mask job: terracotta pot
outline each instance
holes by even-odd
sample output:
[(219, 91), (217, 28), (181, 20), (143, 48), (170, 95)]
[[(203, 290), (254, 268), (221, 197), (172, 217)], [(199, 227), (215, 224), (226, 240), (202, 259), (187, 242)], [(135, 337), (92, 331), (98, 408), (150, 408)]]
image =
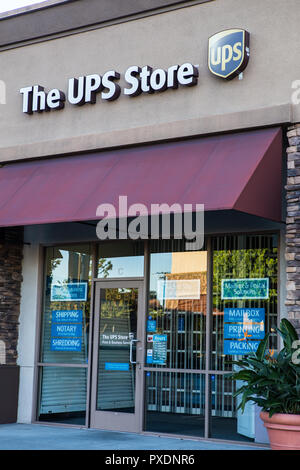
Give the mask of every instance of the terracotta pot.
[(261, 412), (260, 416), (264, 423), (264, 426), (267, 428), (271, 447), (272, 450), (300, 450), (300, 414), (275, 414), (270, 418), (268, 412)]

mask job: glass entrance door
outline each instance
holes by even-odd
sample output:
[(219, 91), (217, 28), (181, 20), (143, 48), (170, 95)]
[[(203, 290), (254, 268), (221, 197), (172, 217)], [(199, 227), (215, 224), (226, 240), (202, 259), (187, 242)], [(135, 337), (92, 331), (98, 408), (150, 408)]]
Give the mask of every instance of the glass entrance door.
[(143, 283), (139, 281), (102, 281), (96, 282), (94, 318), (94, 339), (91, 408), (91, 426), (95, 428), (136, 432), (142, 431), (142, 401), (143, 379), (142, 366), (144, 346), (143, 301)]

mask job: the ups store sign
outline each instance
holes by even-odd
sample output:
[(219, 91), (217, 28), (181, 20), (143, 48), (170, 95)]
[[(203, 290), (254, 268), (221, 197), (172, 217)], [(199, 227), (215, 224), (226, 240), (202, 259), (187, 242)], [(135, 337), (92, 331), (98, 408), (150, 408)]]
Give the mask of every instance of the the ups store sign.
[[(82, 106), (87, 103), (96, 104), (98, 94), (102, 100), (113, 101), (119, 98), (122, 92), (125, 96), (134, 97), (143, 93), (150, 94), (180, 87), (190, 87), (198, 84), (199, 66), (187, 62), (183, 64), (171, 66), (166, 70), (160, 68), (154, 69), (148, 65), (142, 67), (134, 65), (128, 68), (124, 74), (126, 86), (122, 90), (119, 81), (121, 75), (118, 71), (112, 70), (108, 71), (102, 75), (94, 74), (69, 79), (67, 93), (56, 88), (46, 92), (44, 86), (38, 85), (28, 86), (20, 89), (23, 99), (23, 112), (27, 114), (46, 111), (63, 109), (66, 101), (72, 105)], [(208, 67), (213, 74), (224, 79), (231, 79), (240, 74), (247, 66), (250, 54), (249, 43), (250, 34), (246, 31), (241, 29), (230, 29), (216, 34), (209, 38), (208, 51)]]

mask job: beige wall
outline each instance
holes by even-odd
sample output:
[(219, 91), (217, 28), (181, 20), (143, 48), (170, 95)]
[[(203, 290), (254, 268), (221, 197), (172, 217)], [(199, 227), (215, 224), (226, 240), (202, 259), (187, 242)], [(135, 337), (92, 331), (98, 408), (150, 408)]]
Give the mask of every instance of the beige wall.
[(172, 253), (172, 265), (171, 274), (194, 273), (203, 272), (207, 272), (207, 252), (203, 251), (196, 251), (194, 252)]
[[(7, 85), (7, 105), (0, 105), (0, 161), (28, 158), (143, 142), (286, 122), (300, 121), (300, 105), (291, 107), (292, 82), (300, 78), (300, 61), (297, 53), (300, 49), (299, 21), (300, 11), (299, 0), (217, 0), (96, 30), (0, 52), (0, 77)], [(28, 116), (22, 113), (22, 99), (18, 89), (38, 83), (47, 89), (56, 88), (66, 91), (69, 78), (94, 73), (104, 74), (108, 70), (115, 69), (122, 74), (131, 65), (148, 65), (165, 68), (185, 62), (199, 64), (199, 82), (197, 86), (130, 98), (122, 94), (119, 99), (113, 102), (98, 101), (96, 105), (74, 106), (67, 103), (64, 110)], [(243, 80), (235, 79), (228, 82), (212, 75), (207, 69), (207, 41), (210, 36), (221, 30), (236, 27), (244, 28), (251, 33), (250, 44), (251, 55)], [(121, 76), (120, 84), (125, 85)]]

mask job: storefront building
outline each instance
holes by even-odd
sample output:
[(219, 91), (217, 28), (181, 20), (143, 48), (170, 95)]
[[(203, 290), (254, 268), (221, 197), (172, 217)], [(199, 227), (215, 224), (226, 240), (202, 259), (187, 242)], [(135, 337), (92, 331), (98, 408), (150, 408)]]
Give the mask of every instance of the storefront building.
[[(300, 64), (294, 53), (300, 46), (297, 20), (300, 9), (297, 0), (220, 0), (168, 1), (134, 2), (87, 0), (64, 1), (49, 1), (45, 8), (34, 7), (0, 19), (1, 121), (0, 152), (0, 378), (7, 384), (0, 402), (0, 422), (37, 422), (136, 432), (143, 432), (261, 443), (268, 441), (256, 407), (248, 405), (244, 414), (237, 409), (239, 402), (233, 395), (237, 385), (225, 376), (233, 369), (230, 361), (257, 348), (266, 331), (271, 331), (270, 354), (278, 348), (274, 327), (287, 317), (300, 329), (300, 243), (299, 232), (300, 198)], [(185, 206), (191, 214), (192, 232), (197, 224), (196, 207), (204, 205), (204, 235), (197, 249), (175, 215)], [(160, 204), (175, 209), (169, 233), (161, 226), (153, 235), (152, 224)], [(99, 221), (104, 215), (98, 207), (115, 210), (106, 223), (115, 230), (114, 235), (101, 240)], [(135, 236), (139, 232), (137, 203), (146, 213), (143, 235)]]

